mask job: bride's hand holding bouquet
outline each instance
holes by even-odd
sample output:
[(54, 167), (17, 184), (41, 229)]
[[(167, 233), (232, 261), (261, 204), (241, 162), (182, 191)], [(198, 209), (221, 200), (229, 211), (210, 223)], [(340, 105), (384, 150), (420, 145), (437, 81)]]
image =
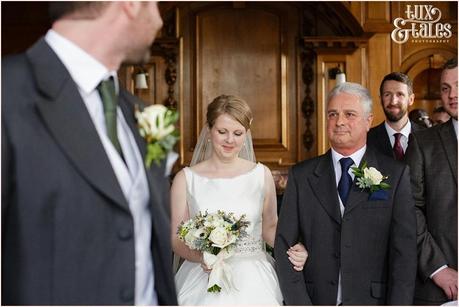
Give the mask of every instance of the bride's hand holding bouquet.
[(232, 256), (234, 247), (239, 239), (246, 236), (246, 229), (249, 224), (244, 214), (237, 219), (233, 213), (227, 213), (220, 211), (210, 214), (206, 211), (205, 213), (199, 213), (193, 218), (183, 222), (179, 225), (177, 233), (179, 239), (185, 243), (191, 249), (201, 251), (203, 255), (203, 261), (209, 272), (208, 292), (221, 292), (222, 286), (228, 289), (233, 287), (230, 267), (223, 261)]

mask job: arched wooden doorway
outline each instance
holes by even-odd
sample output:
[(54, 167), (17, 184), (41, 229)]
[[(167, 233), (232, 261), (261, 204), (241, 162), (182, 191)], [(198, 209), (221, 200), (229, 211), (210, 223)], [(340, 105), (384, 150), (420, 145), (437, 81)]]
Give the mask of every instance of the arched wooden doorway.
[(456, 56), (457, 51), (446, 48), (442, 49), (438, 48), (429, 48), (415, 53), (408, 57), (402, 64), (401, 71), (408, 75), (413, 82), (415, 97), (415, 101), (410, 109), (424, 109), (431, 115), (434, 108), (441, 105), (440, 92), (440, 78), (442, 67), (447, 60), (455, 56)]

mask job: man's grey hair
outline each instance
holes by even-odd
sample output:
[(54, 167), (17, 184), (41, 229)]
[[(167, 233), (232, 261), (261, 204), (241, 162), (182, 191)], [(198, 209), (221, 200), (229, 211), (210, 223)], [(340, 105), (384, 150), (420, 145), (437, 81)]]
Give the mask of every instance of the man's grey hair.
[(355, 83), (348, 82), (344, 82), (335, 86), (328, 95), (327, 100), (327, 106), (330, 100), (339, 94), (345, 93), (357, 96), (363, 108), (365, 117), (366, 119), (372, 112), (372, 107), (373, 103), (369, 91), (364, 87), (359, 84)]

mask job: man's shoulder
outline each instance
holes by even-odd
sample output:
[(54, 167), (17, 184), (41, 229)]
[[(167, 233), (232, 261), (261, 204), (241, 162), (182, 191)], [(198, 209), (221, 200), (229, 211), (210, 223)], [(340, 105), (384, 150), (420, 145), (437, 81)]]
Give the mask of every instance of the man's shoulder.
[(24, 103), (28, 104), (32, 102), (27, 96), (31, 93), (35, 93), (35, 90), (31, 90), (35, 85), (31, 66), (25, 54), (19, 54), (3, 57), (1, 66), (2, 70), (1, 74), (2, 78), (1, 84), (2, 86), (2, 105), (3, 111), (10, 114), (14, 109), (18, 110), (22, 107)]
[(1, 68), (2, 66), (2, 83), (4, 82), (13, 81), (13, 79), (17, 74), (22, 73), (29, 68), (28, 62), (25, 53), (18, 54), (8, 55), (2, 59)]
[(426, 130), (427, 128), (427, 127), (420, 125), (412, 121), (410, 121), (411, 125), (411, 133), (423, 130)]
[(376, 160), (379, 168), (381, 168), (380, 171), (385, 175), (389, 174), (400, 173), (406, 168), (406, 164), (403, 162), (399, 161), (380, 152), (367, 147), (367, 151), (371, 151), (371, 154)]
[(412, 131), (412, 135), (419, 141), (423, 142), (424, 141), (430, 141), (438, 139), (438, 134), (445, 129), (448, 129), (450, 122), (446, 122), (439, 125), (428, 128), (423, 129), (415, 130)]
[(447, 150), (448, 148), (451, 149), (450, 144), (457, 144), (457, 140), (454, 129), (453, 124), (451, 120), (433, 127), (419, 131), (413, 132), (411, 136), (410, 144), (408, 147), (408, 151), (410, 151), (410, 147), (417, 148), (420, 150), (425, 152), (424, 156), (429, 158), (432, 154)]
[(367, 135), (367, 141), (371, 143), (371, 142), (380, 141), (379, 138), (380, 133), (383, 132), (387, 132), (385, 131), (384, 120), (383, 122), (376, 126), (371, 128), (368, 132)]
[(301, 173), (310, 172), (315, 169), (320, 164), (325, 162), (331, 158), (331, 154), (329, 150), (327, 153), (308, 159), (299, 162), (291, 167), (292, 172), (296, 174), (297, 173)]
[(369, 131), (368, 133), (377, 133), (375, 132), (382, 130), (380, 129), (384, 128), (384, 123), (385, 123), (384, 121), (382, 122), (376, 126), (372, 127)]

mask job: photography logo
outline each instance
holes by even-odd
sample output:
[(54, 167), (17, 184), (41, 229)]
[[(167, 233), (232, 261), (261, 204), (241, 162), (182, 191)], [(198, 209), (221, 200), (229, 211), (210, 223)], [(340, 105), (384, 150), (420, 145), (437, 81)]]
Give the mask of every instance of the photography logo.
[(406, 5), (406, 10), (405, 12), (406, 18), (396, 18), (393, 22), (395, 28), (391, 33), (391, 37), (393, 41), (399, 44), (407, 42), (411, 36), (412, 42), (433, 43), (449, 42), (448, 40), (452, 35), (452, 24), (439, 22), (442, 14), (440, 10), (432, 5)]

